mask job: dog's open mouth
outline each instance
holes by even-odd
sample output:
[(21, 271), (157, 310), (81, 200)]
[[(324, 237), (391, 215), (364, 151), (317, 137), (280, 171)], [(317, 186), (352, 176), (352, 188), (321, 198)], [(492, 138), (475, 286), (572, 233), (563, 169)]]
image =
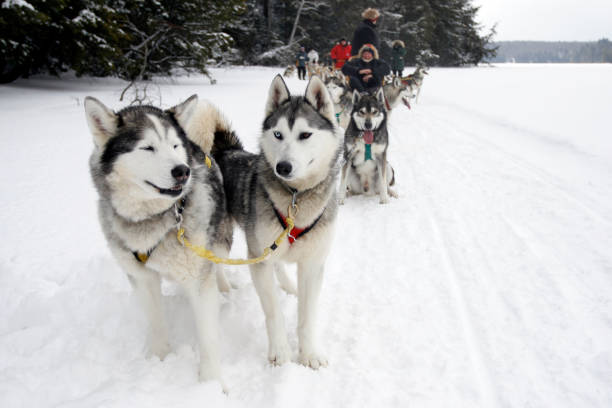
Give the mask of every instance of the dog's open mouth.
[(178, 184), (168, 189), (161, 188), (152, 183), (148, 181), (144, 181), (148, 184), (157, 190), (160, 194), (173, 196), (177, 196), (181, 194), (183, 190), (183, 186), (182, 184)]
[(404, 97), (403, 96), (402, 100), (405, 106), (407, 106), (408, 109), (411, 109), (411, 106), (408, 98)]

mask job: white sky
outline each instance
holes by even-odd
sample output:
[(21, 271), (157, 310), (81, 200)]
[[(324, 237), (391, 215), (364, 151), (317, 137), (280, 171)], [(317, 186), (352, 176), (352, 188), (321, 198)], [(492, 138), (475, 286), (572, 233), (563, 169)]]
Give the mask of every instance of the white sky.
[(605, 37), (612, 40), (612, 0), (473, 0), (473, 4), (481, 7), (477, 17), (478, 21), (486, 27), (486, 33), (493, 24), (498, 23), (495, 41), (528, 40), (557, 41), (594, 41)]

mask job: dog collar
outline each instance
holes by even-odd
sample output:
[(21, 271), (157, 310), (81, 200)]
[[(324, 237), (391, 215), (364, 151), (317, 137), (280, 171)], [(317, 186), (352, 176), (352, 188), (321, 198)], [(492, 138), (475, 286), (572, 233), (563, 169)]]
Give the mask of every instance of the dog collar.
[[(371, 143), (369, 143), (365, 142), (365, 138), (364, 133), (365, 135), (365, 131), (362, 131), (362, 135), (361, 136), (364, 140), (365, 148), (364, 157), (364, 161), (371, 160), (373, 160), (372, 155), (371, 147)], [(374, 131), (369, 131), (372, 132)]]
[[(288, 240), (290, 245), (294, 243), (298, 238), (304, 235), (310, 231), (317, 224), (321, 217), (322, 217), (323, 213), (321, 213), (313, 223), (309, 226), (305, 228), (301, 228), (295, 227), (292, 229), (288, 235)], [(277, 208), (273, 206), (273, 208), (279, 222), (283, 228), (287, 228), (287, 223), (286, 218)]]
[[(177, 224), (177, 228), (180, 228), (183, 218), (182, 212), (183, 213), (186, 201), (186, 197), (182, 197), (180, 201), (175, 202), (173, 206), (175, 217)], [(135, 251), (131, 251), (136, 260), (144, 265), (148, 260), (148, 259), (157, 246), (157, 244), (151, 248), (144, 253)]]

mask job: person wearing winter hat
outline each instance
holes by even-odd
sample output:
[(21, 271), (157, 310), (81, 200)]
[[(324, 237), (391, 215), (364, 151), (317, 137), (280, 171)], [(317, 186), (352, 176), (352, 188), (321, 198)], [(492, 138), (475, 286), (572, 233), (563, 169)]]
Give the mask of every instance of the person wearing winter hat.
[(377, 49), (371, 44), (364, 44), (359, 51), (358, 57), (354, 57), (342, 67), (342, 72), (349, 77), (351, 89), (361, 92), (368, 92), (372, 93), (378, 89), (382, 84), (384, 76), (389, 74), (390, 69), (387, 63), (379, 59)]
[(400, 40), (395, 40), (392, 44), (392, 58), (391, 67), (393, 75), (400, 77), (403, 75), (404, 64), (404, 57), (406, 53), (406, 50), (404, 42)]
[(351, 56), (351, 45), (347, 44), (346, 38), (342, 38), (339, 43), (336, 44), (332, 49), (330, 53), (335, 69), (341, 69), (345, 63)]
[(363, 20), (354, 32), (352, 44), (352, 51), (351, 55), (356, 55), (364, 44), (372, 44), (376, 49), (380, 49), (380, 42), (378, 34), (376, 30), (376, 25), (380, 15), (379, 10), (372, 8), (367, 8), (362, 14)]

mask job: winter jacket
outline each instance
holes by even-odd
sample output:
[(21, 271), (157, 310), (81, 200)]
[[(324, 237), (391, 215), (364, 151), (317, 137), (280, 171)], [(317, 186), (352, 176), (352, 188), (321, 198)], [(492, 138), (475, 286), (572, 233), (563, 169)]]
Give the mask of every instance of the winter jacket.
[(359, 51), (364, 44), (371, 44), (378, 49), (380, 48), (380, 43), (378, 34), (376, 30), (376, 25), (372, 21), (368, 20), (363, 20), (357, 28), (354, 33), (352, 44), (352, 55), (357, 55)]
[[(374, 58), (368, 62), (365, 61), (361, 58), (364, 48), (373, 48), (364, 45), (360, 51), (358, 56), (353, 58), (343, 66), (342, 71), (344, 74), (357, 79), (363, 84), (364, 88), (373, 89), (382, 86), (382, 83), (384, 76), (390, 74), (390, 69), (387, 63), (378, 59), (378, 51), (374, 48)], [(373, 78), (370, 81), (366, 82), (362, 79), (369, 74), (362, 74), (358, 72), (364, 69), (371, 69)]]
[(392, 45), (393, 46), (392, 51), (392, 61), (391, 66), (393, 70), (399, 71), (403, 70), (405, 65), (404, 61), (404, 57), (406, 53), (405, 46), (403, 42), (399, 40), (395, 40)]
[(348, 44), (343, 47), (340, 43), (333, 47), (330, 53), (332, 60), (334, 60), (334, 67), (337, 69), (341, 69), (345, 63), (351, 56), (351, 51), (352, 47)]
[(308, 57), (305, 51), (299, 51), (297, 55), (296, 56), (296, 66), (299, 67), (305, 67), (308, 60)]

